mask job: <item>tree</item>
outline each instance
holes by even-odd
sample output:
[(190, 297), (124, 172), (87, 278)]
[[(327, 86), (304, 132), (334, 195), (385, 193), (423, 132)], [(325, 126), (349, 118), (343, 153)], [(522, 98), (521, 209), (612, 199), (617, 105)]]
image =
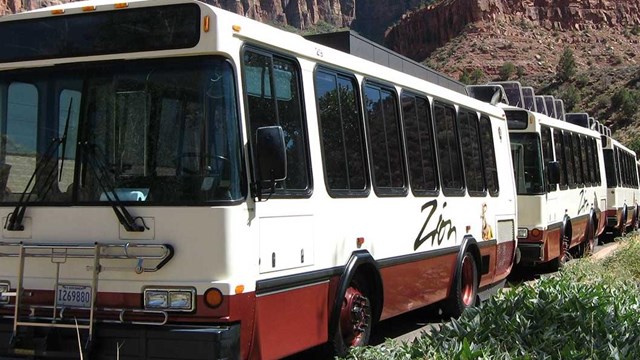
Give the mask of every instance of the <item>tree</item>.
[(513, 63), (509, 62), (505, 62), (501, 67), (499, 71), (500, 80), (504, 81), (509, 80), (509, 79), (516, 71), (516, 67)]
[(473, 84), (479, 84), (485, 77), (486, 76), (484, 72), (479, 68), (475, 68), (471, 73), (470, 78)]
[(613, 108), (621, 111), (624, 116), (629, 117), (633, 117), (638, 109), (638, 102), (640, 99), (638, 92), (624, 88), (621, 88), (615, 92), (611, 99), (611, 104)]
[(576, 72), (576, 65), (574, 55), (572, 50), (568, 47), (564, 49), (563, 53), (560, 58), (556, 69), (557, 73), (557, 78), (563, 82), (568, 80), (574, 76)]
[(569, 112), (573, 112), (578, 104), (581, 100), (581, 95), (578, 89), (572, 85), (568, 85), (563, 92), (561, 98), (563, 99), (566, 111)]
[(481, 70), (483, 69), (475, 68), (473, 71), (465, 70), (461, 73), (459, 77), (459, 81), (467, 85), (475, 85), (481, 83), (485, 76), (485, 73)]

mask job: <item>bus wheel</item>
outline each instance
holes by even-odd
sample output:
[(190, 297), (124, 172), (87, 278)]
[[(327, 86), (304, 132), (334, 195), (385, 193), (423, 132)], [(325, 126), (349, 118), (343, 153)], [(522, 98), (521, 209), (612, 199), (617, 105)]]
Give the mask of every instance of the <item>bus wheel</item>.
[(583, 250), (581, 255), (584, 256), (592, 256), (595, 245), (595, 241), (594, 226), (592, 221), (589, 221), (587, 228), (586, 237), (586, 238), (583, 244)]
[(545, 270), (553, 272), (560, 270), (572, 257), (569, 249), (570, 243), (570, 238), (565, 232), (560, 239), (560, 253), (558, 257), (548, 262)]
[(343, 299), (338, 327), (334, 341), (334, 350), (336, 355), (344, 356), (350, 347), (364, 346), (368, 344), (371, 332), (372, 324), (371, 306), (370, 301), (363, 288), (358, 286), (356, 282), (352, 282), (346, 291)]
[(627, 232), (627, 219), (628, 213), (626, 205), (623, 211), (621, 219), (621, 223), (619, 231), (619, 236), (625, 236)]
[(455, 317), (459, 317), (466, 309), (474, 306), (476, 301), (479, 279), (475, 258), (471, 252), (466, 251), (461, 261), (458, 265), (450, 297), (445, 305), (445, 312), (450, 316)]

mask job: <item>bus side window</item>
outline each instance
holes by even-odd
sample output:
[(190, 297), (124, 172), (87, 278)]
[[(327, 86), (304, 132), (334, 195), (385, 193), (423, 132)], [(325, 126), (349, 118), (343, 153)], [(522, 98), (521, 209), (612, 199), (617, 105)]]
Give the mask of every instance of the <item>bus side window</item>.
[(404, 91), (401, 97), (405, 139), (408, 159), (409, 174), (411, 187), (414, 195), (418, 196), (433, 195), (437, 195), (438, 185), (438, 180), (436, 164), (434, 143), (430, 105), (428, 101), (425, 97), (415, 95)]
[(566, 166), (567, 172), (567, 182), (570, 188), (575, 188), (576, 186), (575, 169), (574, 164), (575, 166), (575, 161), (573, 155), (573, 151), (571, 139), (571, 134), (568, 132), (563, 132), (563, 140), (564, 158)]
[(456, 128), (456, 113), (454, 107), (450, 105), (437, 102), (434, 105), (434, 121), (436, 126), (437, 142), (437, 154), (443, 191), (445, 195), (455, 195), (460, 196), (464, 194), (464, 187), (462, 165), (459, 143)]
[(553, 156), (553, 146), (551, 138), (551, 132), (550, 128), (545, 126), (541, 126), (541, 136), (542, 144), (543, 160), (543, 165), (545, 169), (545, 180), (547, 187), (547, 192), (555, 191), (557, 189), (556, 184), (551, 184), (549, 180), (547, 167), (550, 162), (554, 161)]
[(493, 138), (493, 134), (490, 120), (487, 116), (483, 115), (480, 118), (480, 134), (483, 157), (484, 171), (487, 184), (487, 188), (491, 196), (498, 196), (499, 192), (499, 183), (494, 143)]
[(362, 129), (361, 115), (358, 104), (357, 82), (353, 77), (335, 73), (329, 70), (320, 69), (315, 72), (315, 88), (323, 158), (327, 190), (331, 196), (340, 197), (367, 196), (368, 182), (366, 163), (364, 137)]
[(391, 88), (372, 83), (366, 83), (364, 92), (367, 124), (369, 131), (369, 139), (371, 155), (373, 184), (376, 194), (380, 196), (404, 196), (406, 192), (406, 184), (401, 136), (400, 131), (400, 122), (397, 109), (398, 105), (396, 94)]
[(461, 143), (464, 144), (462, 150), (465, 180), (468, 192), (470, 196), (485, 196), (485, 184), (482, 159), (480, 152), (480, 143), (478, 125), (478, 119), (476, 113), (464, 110), (460, 110), (458, 116), (458, 125)]
[(310, 195), (311, 185), (307, 136), (301, 98), (301, 89), (299, 80), (300, 72), (298, 66), (293, 60), (248, 47), (244, 52), (243, 61), (244, 90), (247, 107), (247, 115), (250, 126), (250, 143), (254, 145), (257, 128), (264, 126), (281, 126), (284, 131), (287, 161), (287, 178), (283, 181), (277, 183), (276, 194), (306, 196)]

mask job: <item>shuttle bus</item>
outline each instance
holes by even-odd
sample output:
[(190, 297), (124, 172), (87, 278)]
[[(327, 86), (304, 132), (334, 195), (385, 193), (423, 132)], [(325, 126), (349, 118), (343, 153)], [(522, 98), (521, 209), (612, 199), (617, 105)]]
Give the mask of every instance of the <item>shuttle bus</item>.
[[(607, 200), (605, 175), (600, 134), (588, 126), (588, 115), (584, 114), (587, 125), (581, 126), (526, 109), (496, 102), (505, 110), (509, 129), (513, 164), (518, 196), (518, 239), (519, 261), (524, 265), (544, 264), (556, 270), (573, 257), (592, 253), (599, 235), (604, 231)], [(522, 99), (517, 98), (519, 91), (504, 92), (508, 104), (518, 103), (527, 105)], [(472, 96), (485, 88), (495, 92), (494, 86), (501, 83), (494, 83), (489, 85), (469, 86)], [(557, 104), (563, 113), (562, 103), (550, 96), (541, 96), (552, 109)], [(568, 114), (569, 119), (574, 114)]]
[(637, 160), (635, 152), (626, 147), (616, 140), (611, 137), (611, 132), (608, 127), (604, 127), (602, 132), (603, 150), (605, 162), (608, 206), (606, 210), (606, 230), (608, 235), (613, 236), (617, 236), (624, 235), (628, 229), (638, 228), (638, 202), (639, 192)]
[(503, 283), (513, 266), (517, 244), (516, 192), (505, 113), (502, 109), (384, 66), (373, 63), (206, 4), (189, 0), (119, 1), (101, 0), (66, 4), (0, 18), (0, 161), (2, 236), (0, 248), (0, 356), (59, 357), (162, 359), (280, 358), (320, 344), (340, 356), (351, 346), (365, 345), (376, 322), (437, 302), (453, 317), (478, 303), (484, 293)]
[(510, 109), (506, 111), (510, 131), (511, 147), (518, 193), (519, 227), (517, 231), (522, 264), (533, 264), (548, 263), (554, 270), (563, 265), (570, 258), (592, 253), (598, 237), (604, 230), (605, 221), (604, 213), (607, 208), (607, 200), (605, 175), (600, 134), (593, 130), (536, 113), (519, 109)]

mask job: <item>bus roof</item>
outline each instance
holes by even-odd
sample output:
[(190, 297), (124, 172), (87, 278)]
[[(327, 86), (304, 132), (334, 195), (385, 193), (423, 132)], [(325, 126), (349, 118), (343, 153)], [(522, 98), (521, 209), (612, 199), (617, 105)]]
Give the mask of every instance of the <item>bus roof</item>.
[[(79, 14), (104, 11), (113, 11), (117, 4), (125, 4), (130, 8), (190, 3), (197, 3), (203, 10), (203, 16), (211, 15), (211, 26), (217, 26), (214, 34), (206, 34), (217, 39), (236, 37), (255, 44), (272, 48), (331, 67), (344, 69), (358, 75), (396, 84), (404, 88), (415, 90), (437, 98), (446, 99), (458, 105), (467, 106), (499, 118), (504, 118), (504, 114), (498, 108), (438, 85), (390, 68), (305, 39), (300, 35), (276, 28), (234, 13), (195, 0), (136, 0), (125, 3), (117, 0), (92, 0), (64, 4), (12, 15), (0, 19), (0, 21), (17, 21), (35, 18), (66, 16), (72, 14)], [(19, 67), (49, 66), (53, 64), (128, 58), (143, 58), (163, 56), (172, 56), (170, 52), (164, 51), (153, 55), (149, 52), (130, 54), (112, 54), (79, 58), (71, 58), (45, 59), (20, 63), (0, 64), (0, 69), (9, 69)], [(202, 38), (196, 49), (180, 49), (173, 56), (201, 55), (207, 52), (220, 52), (225, 50), (216, 49), (213, 41), (204, 42)], [(229, 48), (231, 57), (240, 56), (235, 49)], [(52, 10), (64, 10), (64, 13), (54, 14)], [(94, 7), (89, 11), (83, 11), (87, 7)]]

